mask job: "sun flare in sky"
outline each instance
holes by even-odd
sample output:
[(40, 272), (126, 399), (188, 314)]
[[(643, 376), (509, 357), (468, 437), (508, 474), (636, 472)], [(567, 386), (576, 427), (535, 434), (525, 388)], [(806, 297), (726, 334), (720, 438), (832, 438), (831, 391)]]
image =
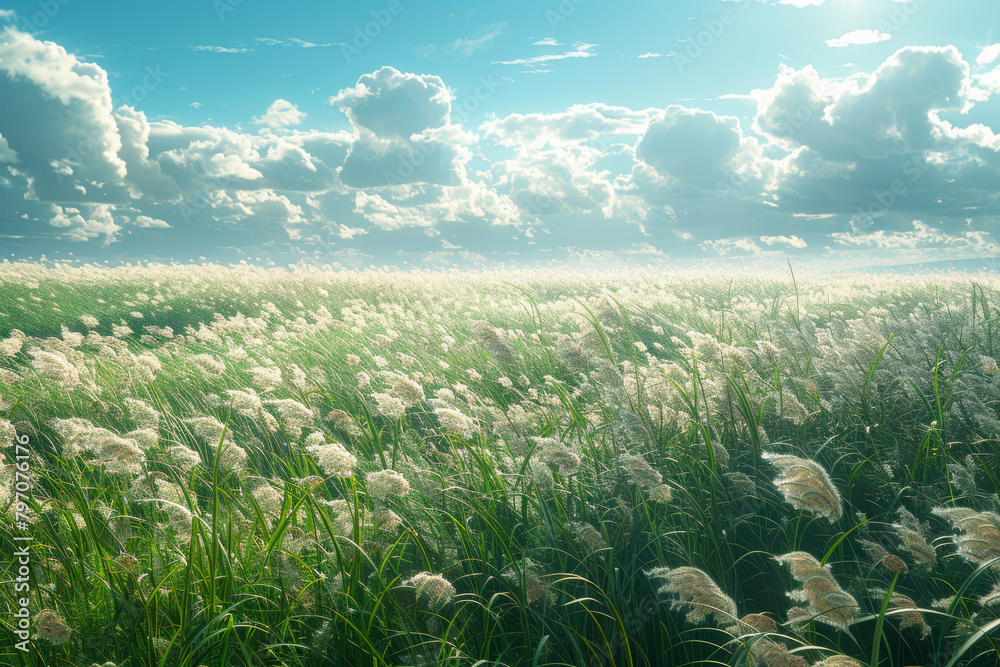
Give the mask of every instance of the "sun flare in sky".
[(0, 258), (124, 262), (197, 260), (285, 265), (303, 261), (354, 267), (626, 266), (797, 265), (818, 270), (964, 260), (991, 263), (1000, 253), (1000, 102), (1000, 11), (993, 0), (717, 0), (617, 3), (600, 0), (517, 1), (492, 4), (390, 0), (344, 3), (184, 0), (168, 3), (43, 1), (0, 3)]

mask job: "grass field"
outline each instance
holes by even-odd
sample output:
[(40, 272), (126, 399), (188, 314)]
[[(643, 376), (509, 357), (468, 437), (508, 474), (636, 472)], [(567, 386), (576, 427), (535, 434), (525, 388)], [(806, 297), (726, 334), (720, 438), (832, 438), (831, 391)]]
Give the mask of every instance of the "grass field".
[[(790, 274), (658, 272), (393, 273), (207, 266), (99, 268), (0, 264), (0, 435), (6, 445), (0, 479), (3, 623), (0, 664), (71, 666), (394, 666), (887, 665), (996, 665), (1000, 659), (1000, 279), (990, 274), (798, 276)], [(28, 644), (18, 633), (19, 614), (32, 619)]]

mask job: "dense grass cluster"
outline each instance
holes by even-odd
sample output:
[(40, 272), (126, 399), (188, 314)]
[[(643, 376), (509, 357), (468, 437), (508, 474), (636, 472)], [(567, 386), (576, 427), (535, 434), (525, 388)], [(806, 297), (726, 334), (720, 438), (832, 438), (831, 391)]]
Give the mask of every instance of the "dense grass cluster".
[[(0, 629), (2, 664), (160, 666), (287, 665), (619, 666), (700, 664), (786, 666), (995, 665), (1000, 658), (1000, 366), (1000, 279), (986, 275), (793, 277), (789, 275), (632, 272), (407, 273), (202, 267), (53, 268), (0, 264), (0, 439), (29, 436), (29, 531), (15, 528), (15, 447), (4, 447), (0, 481), (3, 554), (14, 553), (16, 536), (31, 535), (31, 652), (18, 652), (10, 615)], [(0, 596), (8, 613), (18, 608), (14, 561), (3, 559)]]

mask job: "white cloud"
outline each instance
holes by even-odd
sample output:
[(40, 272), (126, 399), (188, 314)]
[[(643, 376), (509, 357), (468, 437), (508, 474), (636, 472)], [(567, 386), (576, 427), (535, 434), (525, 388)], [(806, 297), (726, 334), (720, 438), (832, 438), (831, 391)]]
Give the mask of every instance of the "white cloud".
[(476, 50), (483, 50), (492, 45), (494, 39), (503, 33), (503, 28), (507, 26), (507, 23), (499, 23), (491, 25), (484, 29), (484, 34), (475, 38), (460, 38), (451, 43), (448, 48), (448, 53), (456, 53), (462, 57), (466, 58), (472, 55)]
[(171, 225), (162, 220), (143, 215), (138, 215), (133, 223), (136, 227), (145, 228), (171, 228)]
[(81, 61), (54, 43), (41, 41), (8, 25), (0, 31), (0, 133), (6, 140), (7, 151), (13, 151), (18, 156), (17, 173), (26, 185), (26, 198), (49, 202), (123, 202), (129, 198), (124, 183), (127, 165), (119, 156), (121, 141), (112, 113), (111, 93), (106, 72), (99, 66)]
[(1000, 93), (1000, 66), (991, 71), (984, 74), (978, 75), (975, 77), (978, 84), (985, 89), (993, 93)]
[(78, 207), (62, 207), (52, 203), (51, 208), (52, 216), (49, 221), (52, 226), (66, 229), (65, 232), (56, 237), (74, 241), (86, 241), (104, 236), (104, 246), (108, 245), (116, 240), (117, 233), (121, 228), (115, 222), (112, 215), (113, 207), (107, 204), (85, 205)]
[(338, 106), (356, 126), (370, 131), (382, 137), (408, 140), (412, 135), (434, 127), (445, 125), (449, 120), (452, 96), (440, 77), (432, 75), (419, 75), (400, 72), (391, 66), (385, 66), (375, 72), (361, 76), (355, 86), (342, 90), (329, 100), (330, 104)]
[(301, 207), (291, 202), (288, 196), (279, 194), (272, 190), (257, 190), (239, 191), (233, 194), (237, 205), (241, 209), (244, 217), (281, 224), (286, 227), (303, 223), (306, 220)]
[(651, 59), (655, 58), (668, 57), (669, 54), (663, 54), (651, 52), (649, 52), (636, 56), (640, 59)]
[(531, 66), (543, 63), (571, 58), (586, 58), (598, 55), (591, 50), (597, 46), (596, 44), (574, 44), (574, 50), (560, 54), (550, 54), (515, 60), (494, 62), (493, 64), (510, 65), (524, 65)]
[(891, 39), (893, 35), (872, 29), (861, 29), (849, 32), (840, 37), (826, 40), (826, 44), (830, 47), (841, 48), (853, 45), (864, 45), (877, 43)]
[(983, 48), (976, 60), (977, 65), (988, 65), (993, 63), (1000, 55), (1000, 42)]
[(549, 37), (532, 43), (537, 46), (563, 46), (565, 43), (557, 42), (555, 38)]
[(452, 95), (439, 76), (407, 74), (387, 66), (371, 74), (363, 75), (354, 87), (343, 90), (330, 99), (330, 103), (337, 106), (347, 115), (358, 134), (350, 150), (340, 175), (344, 183), (352, 187), (372, 187), (421, 182), (443, 185), (461, 185), (465, 180), (465, 164), (471, 155), (466, 146), (476, 138), (450, 123)]
[(739, 252), (749, 255), (758, 255), (763, 249), (749, 238), (726, 238), (724, 239), (702, 241), (699, 245), (703, 250), (712, 251), (721, 256)]
[(901, 262), (927, 261), (945, 258), (956, 259), (978, 257), (994, 257), (1000, 255), (1000, 245), (985, 231), (962, 231), (951, 233), (940, 227), (933, 226), (920, 220), (913, 220), (911, 230), (899, 231), (878, 230), (866, 233), (836, 233), (829, 235), (836, 243), (862, 252), (862, 257)]
[(312, 192), (326, 190), (336, 184), (335, 172), (320, 159), (307, 152), (302, 146), (310, 143), (327, 151), (335, 168), (339, 163), (333, 161), (346, 154), (344, 147), (332, 143), (330, 135), (301, 133), (294, 135), (277, 135), (266, 130), (260, 135), (247, 135), (224, 128), (204, 127), (184, 127), (168, 121), (151, 123), (149, 143), (164, 173), (170, 176), (188, 197), (207, 190), (251, 190), (276, 189), (300, 192)]
[(0, 133), (0, 163), (17, 163), (17, 153), (9, 147), (7, 140)]
[(493, 170), (498, 179), (498, 188), (509, 189), (509, 197), (527, 216), (588, 212), (608, 207), (614, 196), (614, 186), (607, 172), (599, 172), (594, 169), (594, 164), (601, 154), (601, 150), (579, 145), (542, 150), (521, 150), (516, 158), (494, 164)]
[(804, 240), (797, 236), (792, 235), (790, 236), (764, 236), (760, 237), (760, 241), (768, 246), (780, 244), (787, 245), (794, 248), (801, 249), (806, 248), (807, 244)]
[(969, 67), (954, 46), (941, 47), (904, 47), (893, 54), (871, 74), (860, 73), (844, 79), (822, 79), (812, 66), (798, 70), (783, 66), (772, 89), (752, 91), (758, 106), (754, 128), (790, 150), (798, 146), (807, 146), (832, 159), (855, 160), (862, 157), (882, 157), (933, 148), (941, 127), (938, 112), (949, 110), (965, 111), (976, 101), (985, 99), (985, 94), (974, 86)]
[(498, 225), (517, 225), (520, 221), (520, 215), (516, 207), (508, 198), (498, 194), (482, 182), (470, 183), (459, 186), (446, 187), (438, 186), (401, 186), (374, 193), (359, 190), (355, 191), (355, 212), (382, 229), (395, 230), (407, 227), (432, 227), (441, 222), (456, 222), (476, 219), (487, 224)]
[(268, 108), (263, 116), (259, 118), (254, 118), (254, 123), (274, 128), (283, 128), (300, 124), (307, 114), (298, 110), (298, 108), (292, 103), (283, 99), (277, 99)]
[(245, 47), (229, 47), (206, 45), (198, 45), (189, 47), (196, 51), (232, 54), (255, 53), (254, 49)]
[(774, 197), (786, 210), (815, 214), (834, 213), (881, 225), (929, 210), (943, 217), (963, 215), (970, 208), (990, 206), (996, 195), (992, 184), (1000, 180), (1000, 135), (984, 123), (954, 124), (954, 119), (989, 97), (984, 88), (990, 81), (972, 77), (971, 68), (954, 46), (942, 47), (905, 47), (892, 54), (873, 73), (859, 73), (843, 78), (822, 78), (810, 65), (802, 69), (782, 68), (772, 89), (752, 91), (758, 106), (753, 128), (771, 142), (773, 155), (779, 147), (788, 153), (777, 161), (779, 179), (774, 185)]
[(159, 162), (150, 159), (148, 144), (150, 133), (150, 126), (144, 113), (127, 106), (123, 106), (113, 113), (121, 140), (121, 148), (118, 156), (125, 161), (127, 170), (127, 183), (134, 200), (145, 196), (156, 201), (176, 200), (180, 198), (180, 188), (163, 172)]
[(556, 146), (592, 140), (604, 135), (611, 135), (631, 138), (644, 132), (649, 120), (660, 112), (656, 109), (634, 111), (625, 107), (610, 106), (602, 103), (573, 105), (567, 111), (548, 114), (535, 113), (527, 114), (512, 114), (501, 119), (491, 119), (478, 128), (488, 137), (495, 138), (503, 145), (525, 148), (541, 147), (545, 145)]
[[(657, 175), (672, 184), (690, 186), (704, 190), (719, 189), (738, 189), (750, 182), (758, 183), (767, 177), (768, 166), (755, 139), (744, 137), (737, 118), (730, 116), (719, 116), (712, 112), (672, 105), (651, 121), (636, 146), (636, 157), (655, 171)], [(636, 176), (643, 177), (642, 170), (637, 170)]]
[(333, 46), (333, 44), (327, 43), (323, 44), (319, 44), (304, 40), (296, 38), (290, 38), (289, 41), (293, 44), (302, 48), (324, 48)]
[(622, 253), (628, 255), (642, 255), (655, 256), (666, 259), (667, 255), (662, 251), (647, 242), (643, 242), (639, 243), (633, 244), (622, 250)]

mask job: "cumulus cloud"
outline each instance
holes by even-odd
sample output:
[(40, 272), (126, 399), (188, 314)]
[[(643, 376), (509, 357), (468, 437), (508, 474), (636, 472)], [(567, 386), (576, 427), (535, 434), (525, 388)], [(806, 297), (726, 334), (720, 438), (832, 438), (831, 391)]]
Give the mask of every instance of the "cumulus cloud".
[(114, 220), (112, 206), (107, 204), (84, 205), (77, 207), (63, 207), (52, 203), (49, 223), (54, 227), (63, 228), (67, 231), (56, 237), (76, 241), (86, 241), (104, 236), (104, 246), (114, 242), (121, 228)]
[(587, 212), (608, 206), (615, 195), (613, 184), (607, 172), (599, 172), (594, 169), (594, 164), (601, 154), (600, 150), (584, 146), (573, 146), (542, 150), (520, 151), (517, 158), (497, 163), (493, 171), (498, 177), (498, 187), (509, 187), (509, 197), (525, 214), (534, 216), (580, 212)]
[(1000, 138), (985, 124), (956, 125), (942, 116), (964, 113), (988, 97), (955, 47), (905, 47), (895, 52), (871, 74), (861, 73), (842, 78), (822, 78), (811, 65), (798, 70), (783, 66), (772, 88), (751, 92), (758, 104), (753, 129), (788, 154), (781, 159), (781, 181), (775, 195), (785, 205), (810, 214), (871, 212), (934, 210), (959, 214), (964, 207), (985, 205), (993, 198), (988, 183), (1000, 177)]
[(889, 155), (933, 148), (935, 136), (941, 125), (938, 114), (943, 111), (965, 111), (975, 102), (986, 98), (972, 83), (969, 66), (954, 46), (942, 47), (906, 47), (897, 51), (871, 74), (860, 74), (843, 79), (822, 79), (812, 66), (798, 70), (783, 66), (772, 89), (752, 91), (757, 103), (755, 129), (791, 146), (808, 146), (833, 159), (856, 159), (862, 157), (885, 157)]
[[(672, 105), (651, 121), (636, 146), (636, 157), (649, 167), (668, 184), (680, 187), (692, 187), (704, 190), (740, 190), (748, 183), (762, 184), (771, 168), (767, 160), (763, 158), (757, 140), (744, 136), (737, 118), (730, 116), (718, 116), (714, 112)], [(637, 183), (641, 180), (650, 180), (649, 175), (640, 168), (634, 174)]]
[(732, 161), (739, 150), (741, 142), (741, 134), (738, 121), (735, 117), (720, 117), (712, 112), (675, 106), (669, 107), (648, 126), (637, 147), (637, 156), (656, 170), (660, 175), (706, 188), (713, 187), (717, 182), (725, 179)]
[[(408, 227), (409, 238), (447, 234), (446, 252), (472, 248), (488, 227), (507, 227), (503, 238), (567, 249), (577, 237), (613, 237), (618, 259), (664, 259), (659, 240), (674, 235), (686, 242), (700, 240), (707, 262), (771, 259), (816, 245), (815, 239), (854, 215), (854, 230), (829, 235), (827, 253), (869, 257), (894, 253), (1000, 254), (988, 233), (955, 227), (958, 214), (995, 205), (1000, 168), (1000, 138), (988, 124), (961, 122), (962, 115), (1000, 89), (997, 44), (982, 50), (975, 63), (966, 62), (955, 47), (909, 47), (896, 51), (872, 72), (823, 78), (814, 67), (781, 68), (772, 86), (745, 97), (758, 105), (751, 129), (732, 116), (695, 108), (636, 109), (599, 103), (577, 104), (557, 113), (513, 113), (468, 129), (453, 121), (453, 95), (440, 77), (382, 67), (328, 99), (350, 122), (350, 130), (334, 132), (301, 129), (305, 113), (279, 98), (256, 119), (256, 133), (208, 125), (193, 127), (151, 117), (129, 105), (114, 108), (106, 72), (53, 45), (7, 27), (0, 34), (0, 195), (64, 240), (110, 242), (125, 238), (122, 230), (162, 237), (197, 232), (198, 224), (266, 237), (259, 245), (273, 244), (275, 233), (309, 245), (323, 228), (335, 234), (335, 242), (375, 246)], [(504, 63), (532, 67), (567, 58), (593, 56), (594, 46), (577, 44), (575, 49)], [(550, 38), (537, 41), (539, 54), (562, 46)], [(932, 210), (941, 224), (908, 223)], [(448, 223), (479, 225), (465, 236)], [(478, 46), (455, 42), (454, 53)], [(622, 223), (636, 223), (622, 239)], [(674, 242), (688, 253), (696, 244)], [(876, 202), (885, 214), (869, 214)]]
[(361, 76), (355, 86), (343, 90), (329, 100), (330, 104), (338, 106), (358, 129), (366, 130), (382, 138), (408, 140), (412, 135), (449, 123), (452, 96), (439, 76), (403, 73), (390, 66), (386, 66), (373, 73)]
[(144, 113), (127, 106), (123, 106), (114, 112), (114, 120), (118, 129), (121, 145), (118, 155), (126, 164), (128, 186), (133, 198), (146, 197), (155, 201), (177, 201), (180, 197), (180, 189), (162, 170), (158, 162), (150, 159), (148, 144), (150, 133), (150, 126)]
[(263, 116), (254, 119), (254, 123), (267, 126), (273, 128), (283, 128), (300, 124), (307, 114), (298, 110), (297, 106), (283, 99), (278, 99), (268, 107)]
[[(307, 141), (304, 137), (272, 134), (251, 135), (213, 126), (185, 127), (169, 121), (151, 123), (149, 144), (163, 170), (186, 192), (208, 189), (247, 190), (278, 189), (308, 192), (322, 191), (336, 184), (335, 174), (331, 168), (301, 147)], [(322, 145), (325, 141), (317, 136), (316, 145)]]
[(1000, 66), (991, 71), (977, 76), (976, 78), (979, 85), (992, 93), (1000, 93)]
[(465, 181), (465, 164), (471, 155), (465, 146), (475, 138), (450, 123), (452, 95), (439, 76), (404, 73), (387, 66), (371, 74), (363, 75), (355, 86), (344, 90), (330, 99), (330, 103), (337, 106), (348, 116), (358, 135), (351, 147), (340, 174), (342, 181), (351, 187), (364, 188), (422, 182), (443, 185), (459, 185)]
[(18, 157), (16, 171), (25, 184), (27, 198), (47, 202), (122, 202), (129, 198), (125, 187), (126, 163), (118, 156), (122, 141), (111, 113), (111, 94), (106, 72), (97, 65), (81, 61), (53, 42), (43, 42), (8, 25), (0, 31), (0, 133), (5, 139), (7, 161), (12, 150)]

